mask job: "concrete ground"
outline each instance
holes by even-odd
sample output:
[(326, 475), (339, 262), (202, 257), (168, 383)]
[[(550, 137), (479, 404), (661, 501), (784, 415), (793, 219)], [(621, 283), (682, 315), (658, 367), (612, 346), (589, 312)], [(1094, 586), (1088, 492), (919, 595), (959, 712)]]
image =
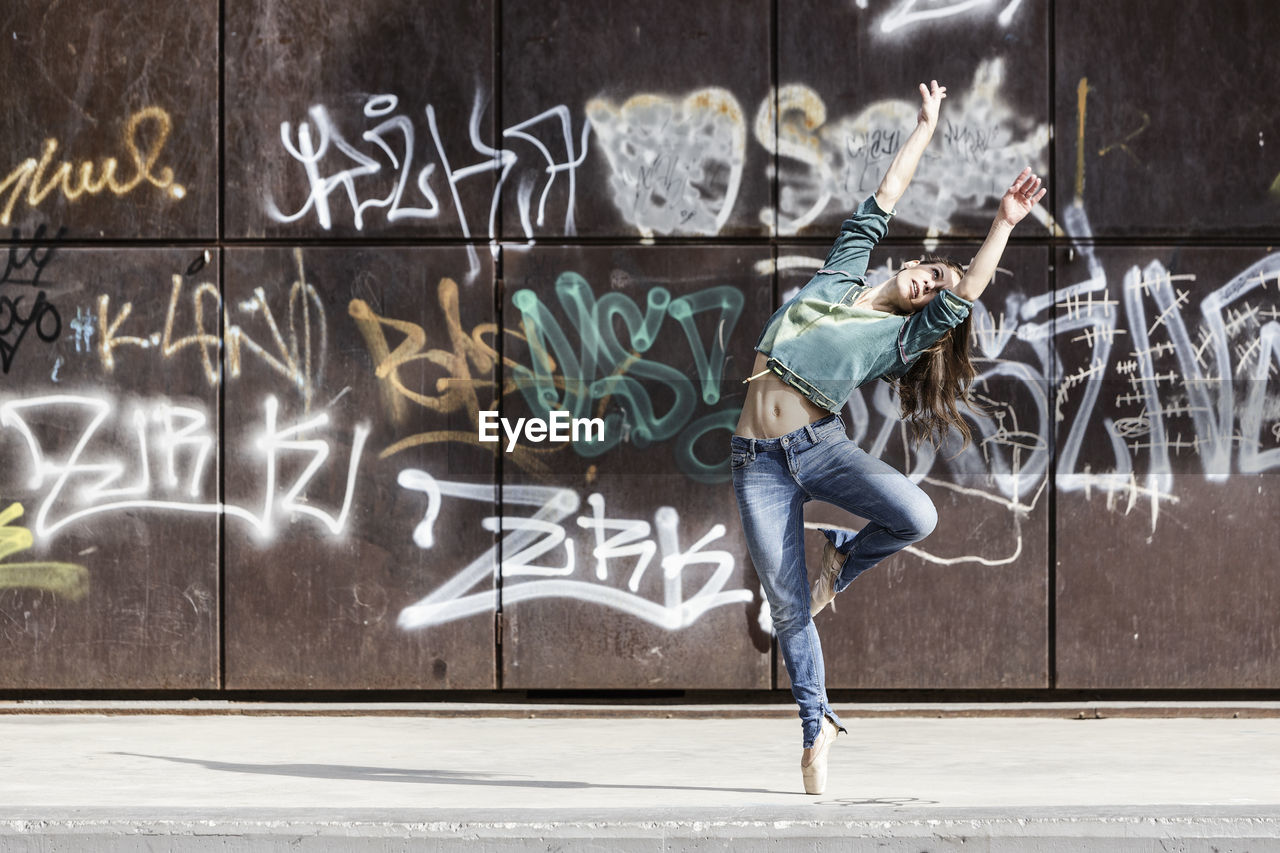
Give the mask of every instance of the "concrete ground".
[(1164, 717), (1050, 716), (903, 716), (876, 708), (838, 707), (850, 730), (831, 750), (829, 787), (823, 796), (806, 796), (801, 787), (799, 721), (772, 707), (754, 717), (702, 718), (674, 709), (636, 708), (637, 717), (576, 716), (527, 706), (493, 716), (424, 716), (433, 706), (333, 708), (330, 716), (310, 708), (177, 704), (177, 712), (129, 713), (131, 706), (9, 705), (0, 708), (4, 772), (0, 776), (0, 850), (527, 850), (951, 850), (1280, 851), (1280, 719), (1273, 705), (1214, 709), (1207, 718), (1177, 716), (1177, 707), (1162, 706)]

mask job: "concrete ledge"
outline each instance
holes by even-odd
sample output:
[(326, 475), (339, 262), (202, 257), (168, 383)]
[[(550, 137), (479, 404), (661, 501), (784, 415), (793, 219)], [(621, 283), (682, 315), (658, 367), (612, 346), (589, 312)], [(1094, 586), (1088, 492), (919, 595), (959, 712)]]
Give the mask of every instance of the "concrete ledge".
[(846, 717), (849, 732), (832, 746), (827, 794), (804, 795), (799, 771), (800, 729), (797, 719), (520, 719), (262, 714), (34, 714), (0, 716), (6, 772), (0, 775), (0, 851), (284, 851), (639, 850), (995, 851), (1053, 853), (1066, 850), (1280, 853), (1280, 719), (1110, 719)]
[(1011, 814), (1007, 811), (950, 809), (904, 815), (901, 810), (873, 806), (849, 816), (816, 819), (810, 808), (768, 817), (715, 810), (690, 810), (661, 816), (618, 810), (581, 814), (414, 812), (402, 810), (330, 814), (311, 812), (257, 814), (225, 813), (124, 814), (87, 811), (58, 817), (12, 814), (0, 815), (0, 851), (55, 853), (74, 850), (117, 851), (160, 848), (184, 853), (258, 851), (434, 851), (450, 853), (480, 849), (487, 851), (687, 851), (729, 850), (747, 853), (784, 850), (970, 853), (975, 850), (1014, 853), (1088, 850), (1121, 853), (1267, 853), (1280, 850), (1280, 812), (1220, 809), (1213, 816), (1189, 814), (1185, 808), (1093, 811), (1057, 809)]
[[(0, 702), (0, 715), (48, 714), (234, 716), (324, 716), (543, 719), (796, 719), (796, 707), (792, 702), (761, 704), (629, 704), (624, 701), (608, 704), (547, 703), (383, 702), (364, 703), (298, 702), (253, 702), (222, 700), (13, 700)], [(1280, 702), (1243, 701), (1193, 702), (1150, 702), (835, 703), (838, 713), (859, 718), (948, 718), (1019, 717), (1061, 719), (1155, 718), (1201, 718), (1246, 719), (1280, 718)]]

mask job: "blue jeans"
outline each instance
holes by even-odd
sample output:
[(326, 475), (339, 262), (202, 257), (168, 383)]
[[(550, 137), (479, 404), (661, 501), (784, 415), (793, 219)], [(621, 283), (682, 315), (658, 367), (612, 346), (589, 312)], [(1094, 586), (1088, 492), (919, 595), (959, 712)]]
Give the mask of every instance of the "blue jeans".
[(825, 529), (821, 531), (844, 557), (836, 591), (842, 591), (861, 573), (902, 548), (929, 535), (937, 521), (935, 506), (926, 494), (894, 468), (870, 456), (848, 438), (840, 415), (834, 414), (774, 440), (731, 437), (731, 466), (740, 515), (750, 555), (770, 607), (775, 631), (802, 719), (804, 747), (814, 745), (824, 715), (841, 725), (827, 700), (821, 645), (810, 611), (810, 589), (803, 542), (803, 505), (811, 499), (824, 501), (869, 520), (857, 534)]

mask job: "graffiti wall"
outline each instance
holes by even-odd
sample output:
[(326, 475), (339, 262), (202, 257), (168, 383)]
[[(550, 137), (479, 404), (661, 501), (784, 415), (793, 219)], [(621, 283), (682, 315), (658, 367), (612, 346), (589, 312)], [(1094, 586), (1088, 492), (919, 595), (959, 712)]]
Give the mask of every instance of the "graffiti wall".
[[(185, 4), (14, 0), (1, 12), (0, 255), (0, 632), (7, 641), (0, 690), (753, 690), (787, 687), (729, 484), (728, 449), (760, 330), (774, 309), (818, 270), (843, 217), (875, 188), (916, 121), (916, 83), (935, 77), (950, 90), (934, 140), (872, 261), (873, 282), (928, 250), (969, 259), (1012, 176), (1026, 164), (1046, 176), (1052, 195), (1019, 229), (974, 316), (973, 442), (914, 447), (906, 438), (889, 384), (864, 385), (843, 410), (851, 437), (925, 488), (940, 509), (936, 533), (860, 578), (818, 621), (833, 689), (1274, 688), (1280, 685), (1280, 535), (1280, 189), (1280, 116), (1263, 88), (1280, 59), (1267, 38), (1280, 22), (1270, 0), (1179, 0), (1176, 15), (1066, 0), (752, 0), (730, 3), (194, 0)], [(814, 502), (806, 524), (858, 528), (863, 521)], [(809, 560), (816, 570), (823, 538), (810, 529)]]

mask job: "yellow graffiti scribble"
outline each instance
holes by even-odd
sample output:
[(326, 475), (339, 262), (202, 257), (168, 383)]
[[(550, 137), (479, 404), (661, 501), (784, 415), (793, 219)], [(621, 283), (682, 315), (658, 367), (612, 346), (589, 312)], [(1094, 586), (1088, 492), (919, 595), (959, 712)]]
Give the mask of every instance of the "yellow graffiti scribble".
[[(313, 368), (315, 350), (323, 360), (325, 348), (323, 306), (317, 290), (306, 279), (301, 250), (297, 248), (294, 253), (298, 276), (288, 291), (286, 324), (283, 331), (268, 301), (265, 289), (260, 287), (253, 289), (253, 298), (246, 303), (251, 313), (260, 313), (274, 343), (274, 352), (256, 342), (238, 325), (232, 323), (224, 305), (222, 316), (227, 346), (227, 368), (232, 378), (241, 377), (244, 351), (253, 353), (303, 395), (304, 411), (310, 411), (314, 395)], [(98, 298), (98, 327), (101, 332), (96, 346), (103, 369), (110, 374), (115, 368), (115, 351), (124, 345), (147, 349), (158, 348), (163, 358), (169, 358), (189, 347), (198, 347), (204, 373), (211, 387), (219, 382), (217, 354), (220, 341), (217, 333), (206, 328), (206, 316), (211, 313), (216, 319), (221, 301), (218, 288), (210, 282), (199, 283), (190, 294), (194, 331), (183, 337), (175, 337), (175, 325), (185, 283), (182, 276), (174, 274), (163, 333), (153, 333), (146, 337), (120, 334), (121, 325), (133, 314), (132, 302), (122, 303), (113, 319), (110, 295), (104, 294)], [(313, 342), (312, 325), (313, 308), (317, 314), (318, 342)], [(300, 336), (296, 327), (298, 315), (303, 328)], [(211, 299), (212, 311), (205, 307)]]
[(1146, 130), (1150, 124), (1150, 115), (1143, 111), (1142, 116), (1143, 120), (1141, 126), (1120, 141), (1107, 146), (1099, 150), (1099, 156), (1105, 156), (1117, 147), (1137, 160), (1136, 156), (1132, 152), (1128, 147), (1127, 143)]
[(74, 601), (83, 598), (88, 591), (89, 582), (86, 567), (76, 564), (57, 562), (37, 562), (2, 564), (3, 559), (31, 548), (34, 542), (31, 531), (22, 527), (11, 527), (9, 523), (23, 516), (24, 508), (20, 503), (13, 503), (0, 513), (0, 589), (19, 588), (32, 588), (50, 591)]
[(1078, 83), (1077, 90), (1078, 127), (1077, 140), (1077, 156), (1075, 186), (1075, 196), (1077, 200), (1083, 198), (1085, 160), (1084, 138), (1085, 130), (1086, 100), (1089, 89), (1086, 78), (1082, 77)]
[[(311, 326), (311, 310), (314, 305), (319, 313), (317, 324), (321, 331), (319, 346), (321, 360), (325, 351), (323, 304), (315, 287), (307, 282), (301, 248), (295, 248), (294, 255), (298, 277), (291, 284), (288, 295), (287, 312), (289, 340), (285, 339), (266, 298), (265, 290), (261, 287), (253, 289), (254, 298), (275, 344), (278, 358), (251, 338), (237, 325), (232, 325), (224, 311), (227, 345), (227, 365), (232, 379), (241, 376), (241, 349), (245, 348), (257, 355), (273, 370), (303, 392), (304, 410), (309, 413), (313, 399), (313, 344)], [(297, 308), (301, 308), (302, 339), (299, 343), (295, 321)]]
[[(183, 284), (183, 277), (174, 273), (173, 278), (169, 306), (161, 339), (161, 355), (167, 359), (188, 346), (199, 346), (203, 368), (208, 382), (212, 386), (218, 382), (218, 373), (212, 353), (216, 353), (219, 343), (217, 334), (204, 331), (204, 297), (212, 297), (215, 308), (220, 304), (220, 297), (217, 287), (213, 283), (205, 282), (198, 285), (192, 295), (195, 333), (174, 341), (173, 335), (174, 322)], [(114, 326), (102, 336), (104, 346), (111, 337)], [(104, 365), (109, 371), (108, 359), (104, 358)], [(108, 328), (100, 323), (101, 330)], [(127, 315), (122, 312), (121, 320)]]
[[(476, 390), (492, 385), (487, 379), (472, 377), (471, 368), (483, 374), (493, 371), (499, 353), (485, 338), (497, 334), (496, 323), (479, 323), (468, 333), (461, 324), (458, 285), (451, 279), (443, 277), (438, 286), (438, 302), (446, 320), (451, 349), (427, 349), (428, 337), (424, 329), (416, 323), (380, 316), (362, 299), (351, 299), (348, 309), (363, 337), (372, 358), (384, 405), (396, 426), (403, 426), (408, 416), (407, 403), (413, 403), (435, 413), (466, 412), (473, 431), (443, 430), (419, 433), (396, 441), (381, 452), (379, 457), (384, 459), (416, 446), (447, 442), (462, 442), (474, 447), (476, 443), (480, 406)], [(442, 367), (447, 374), (436, 380), (436, 396), (416, 392), (406, 386), (400, 375), (400, 369), (419, 360)], [(521, 446), (503, 457), (523, 470), (538, 474), (550, 474), (550, 469), (539, 457), (557, 452), (558, 448), (536, 449)], [(383, 328), (392, 330), (404, 336), (393, 350), (388, 342)], [(503, 397), (517, 391), (516, 382), (508, 376), (501, 391)], [(517, 362), (504, 357), (503, 364), (513, 367), (519, 366)], [(505, 332), (520, 341), (525, 337), (512, 330)], [(498, 453), (497, 444), (490, 446), (491, 452)]]
[(1277, 195), (1280, 195), (1280, 173), (1278, 173), (1275, 179), (1272, 183), (1269, 189), (1270, 193)]
[[(67, 201), (75, 201), (85, 194), (93, 196), (108, 190), (118, 197), (126, 195), (145, 182), (167, 191), (173, 199), (183, 199), (186, 188), (174, 182), (173, 168), (165, 167), (156, 172), (156, 164), (172, 130), (172, 120), (164, 109), (154, 106), (139, 110), (129, 118), (122, 135), (122, 141), (135, 173), (129, 180), (121, 182), (117, 177), (118, 161), (113, 157), (103, 158), (97, 167), (98, 177), (94, 177), (95, 166), (92, 160), (83, 160), (77, 165), (64, 159), (49, 173), (59, 142), (54, 138), (45, 138), (40, 158), (27, 158), (9, 173), (0, 183), (0, 196), (8, 192), (8, 199), (0, 215), (0, 225), (9, 225), (15, 207), (24, 196), (28, 206), (36, 208), (51, 194), (58, 190)], [(138, 137), (144, 125), (151, 125), (149, 142), (144, 148), (139, 145)]]
[(170, 357), (188, 346), (200, 346), (203, 368), (208, 381), (212, 386), (218, 383), (218, 373), (210, 348), (216, 353), (219, 342), (218, 334), (205, 331), (203, 297), (211, 296), (216, 307), (220, 301), (217, 286), (207, 282), (197, 285), (192, 297), (196, 333), (174, 340), (173, 331), (178, 306), (184, 284), (182, 276), (174, 274), (172, 278), (172, 285), (163, 333), (142, 337), (119, 334), (120, 326), (132, 315), (133, 307), (132, 302), (123, 302), (113, 320), (111, 316), (111, 300), (108, 294), (100, 295), (98, 301), (98, 327), (101, 331), (97, 347), (103, 370), (111, 373), (115, 367), (115, 350), (123, 346), (133, 346), (145, 349), (158, 347), (165, 358)]
[[(383, 370), (391, 361), (389, 347), (380, 325), (381, 321), (364, 300), (354, 299), (349, 303), (349, 314), (355, 321), (375, 365), (375, 374), (379, 379), (379, 392), (384, 410), (389, 413), (392, 423), (397, 427), (403, 426), (408, 415), (406, 397), (400, 394), (396, 386), (400, 383), (398, 375), (391, 376), (392, 369)], [(406, 342), (412, 339), (414, 330), (407, 330)], [(425, 344), (425, 334), (422, 334), (418, 349)], [(398, 328), (395, 321), (386, 321), (393, 328)]]

